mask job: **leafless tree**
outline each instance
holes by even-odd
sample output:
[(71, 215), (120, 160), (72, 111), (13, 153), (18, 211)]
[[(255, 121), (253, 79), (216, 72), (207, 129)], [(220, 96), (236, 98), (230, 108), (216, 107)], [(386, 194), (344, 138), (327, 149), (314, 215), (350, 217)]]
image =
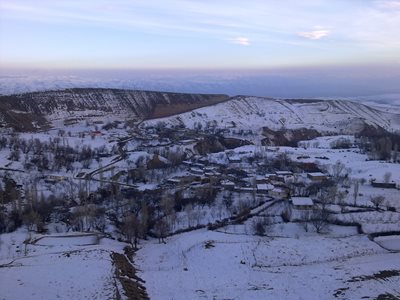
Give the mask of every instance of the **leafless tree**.
[(357, 200), (359, 191), (359, 187), (360, 183), (359, 180), (355, 180), (354, 182), (353, 189), (353, 193), (354, 205), (356, 205)]
[(328, 214), (327, 210), (319, 207), (317, 207), (313, 210), (311, 218), (311, 222), (317, 233), (321, 233), (327, 229), (329, 225), (328, 224), (329, 212)]
[(187, 215), (187, 219), (188, 227), (191, 227), (192, 226), (193, 212), (193, 205), (191, 204), (189, 204), (185, 206), (185, 211)]
[(343, 191), (338, 191), (337, 194), (336, 198), (337, 200), (338, 205), (341, 207), (342, 212), (343, 212), (345, 204), (346, 193)]
[(334, 179), (339, 182), (340, 181), (347, 177), (351, 170), (350, 168), (346, 168), (346, 165), (339, 160), (335, 163), (335, 164), (331, 166), (331, 172)]
[(345, 170), (345, 166), (346, 167), (339, 159), (334, 165), (333, 164), (331, 168), (332, 170), (332, 176), (335, 178), (339, 178)]
[(270, 217), (262, 217), (264, 218), (259, 218), (255, 219), (252, 223), (252, 229), (255, 235), (262, 236), (264, 236), (268, 230), (270, 225), (271, 225), (271, 220), (268, 218)]
[(76, 207), (74, 211), (71, 216), (71, 224), (75, 230), (79, 231), (104, 230), (105, 223), (104, 216), (104, 209), (94, 204), (88, 204)]
[(292, 214), (292, 210), (290, 206), (286, 206), (286, 208), (282, 211), (281, 216), (284, 222), (290, 222), (291, 220)]
[(155, 223), (154, 229), (157, 236), (159, 240), (159, 243), (165, 243), (165, 239), (169, 231), (169, 227), (167, 222), (165, 221), (166, 220), (160, 219)]
[(384, 202), (385, 198), (384, 196), (380, 195), (378, 196), (374, 196), (370, 198), (370, 200), (374, 205), (376, 209), (377, 210), (378, 210), (380, 205)]
[(39, 214), (36, 212), (32, 210), (30, 210), (30, 211), (23, 215), (22, 218), (23, 223), (26, 225), (29, 231), (32, 231), (35, 227), (36, 225), (36, 230), (39, 231), (42, 226), (41, 222), (41, 218)]
[(309, 210), (305, 210), (301, 212), (300, 217), (302, 222), (302, 226), (307, 233), (309, 229), (309, 224), (312, 218), (312, 212)]
[(137, 250), (138, 240), (140, 236), (140, 231), (141, 231), (139, 218), (136, 215), (132, 214), (124, 218), (123, 221), (122, 232), (135, 250), (136, 248)]

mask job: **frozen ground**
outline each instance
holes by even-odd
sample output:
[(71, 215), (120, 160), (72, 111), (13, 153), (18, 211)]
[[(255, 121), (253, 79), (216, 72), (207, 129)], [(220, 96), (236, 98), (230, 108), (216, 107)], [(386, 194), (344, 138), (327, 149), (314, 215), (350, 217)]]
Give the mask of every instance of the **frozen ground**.
[(147, 242), (138, 253), (136, 260), (142, 272), (141, 276), (145, 281), (151, 299), (360, 299), (364, 297), (376, 297), (381, 294), (389, 293), (400, 296), (400, 276), (393, 276), (380, 280), (379, 275), (381, 271), (400, 269), (400, 254), (388, 252), (364, 236), (357, 235), (344, 238), (336, 238), (314, 235), (302, 239), (257, 237), (247, 235), (199, 230), (198, 231), (169, 238), (166, 245), (161, 245), (154, 241)]
[(115, 299), (116, 287), (116, 282), (114, 278), (114, 269), (110, 255), (113, 251), (121, 252), (124, 244), (105, 239), (97, 239), (95, 235), (77, 234), (76, 235), (32, 237), (33, 243), (27, 246), (26, 251), (23, 242), (28, 236), (25, 231), (21, 230), (14, 233), (1, 235), (2, 245), (0, 249), (0, 299), (15, 300), (24, 299), (28, 300), (59, 299)]

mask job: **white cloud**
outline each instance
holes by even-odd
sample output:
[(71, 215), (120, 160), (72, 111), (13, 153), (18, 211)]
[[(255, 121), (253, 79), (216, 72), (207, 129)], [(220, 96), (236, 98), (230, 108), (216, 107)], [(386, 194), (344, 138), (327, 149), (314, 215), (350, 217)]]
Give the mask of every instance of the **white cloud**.
[(307, 32), (299, 32), (297, 35), (304, 38), (312, 40), (318, 40), (322, 38), (327, 36), (330, 32), (329, 30), (321, 29), (317, 30), (315, 30)]
[(244, 37), (236, 37), (232, 39), (229, 40), (232, 42), (232, 43), (244, 46), (249, 46), (250, 44), (250, 40), (248, 38)]
[(382, 1), (377, 1), (377, 3), (380, 8), (389, 9), (400, 9), (400, 1), (396, 0), (380, 0)]

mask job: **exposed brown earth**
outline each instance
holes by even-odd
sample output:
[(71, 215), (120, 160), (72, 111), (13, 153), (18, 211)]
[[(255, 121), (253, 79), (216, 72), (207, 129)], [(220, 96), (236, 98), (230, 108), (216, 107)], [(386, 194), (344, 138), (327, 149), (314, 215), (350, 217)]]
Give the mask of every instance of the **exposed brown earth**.
[(269, 128), (265, 127), (263, 130), (263, 134), (266, 138), (262, 140), (262, 144), (268, 146), (284, 146), (297, 147), (297, 142), (305, 140), (310, 140), (322, 135), (319, 132), (313, 129), (302, 128), (298, 129), (283, 129), (275, 131)]
[(52, 114), (63, 115), (68, 111), (68, 120), (75, 116), (81, 116), (90, 111), (99, 112), (100, 114), (108, 114), (129, 116), (134, 119), (150, 119), (169, 116), (225, 101), (230, 97), (226, 95), (175, 93), (144, 91), (109, 89), (66, 89), (68, 90), (37, 92), (21, 94), (0, 96), (0, 124), (14, 128), (20, 131), (30, 131), (47, 126), (48, 117)]
[(247, 140), (243, 140), (234, 138), (227, 138), (220, 136), (209, 136), (198, 142), (194, 147), (194, 148), (199, 154), (203, 155), (209, 153), (215, 153), (223, 151), (227, 149), (232, 149), (243, 146), (253, 144)]
[[(144, 281), (136, 275), (136, 270), (132, 264), (129, 261), (125, 255), (119, 253), (113, 252), (111, 255), (112, 260), (115, 267), (115, 276), (120, 282), (124, 291), (124, 293), (129, 300), (148, 300), (150, 299), (144, 286)], [(120, 297), (121, 292), (117, 292), (117, 298)]]
[(147, 117), (147, 119), (150, 119), (166, 117), (190, 111), (195, 109), (212, 105), (220, 103), (225, 101), (230, 98), (225, 95), (194, 95), (194, 97), (199, 97), (198, 102), (194, 103), (186, 102), (182, 103), (170, 104), (166, 105), (160, 104), (156, 104), (150, 116)]

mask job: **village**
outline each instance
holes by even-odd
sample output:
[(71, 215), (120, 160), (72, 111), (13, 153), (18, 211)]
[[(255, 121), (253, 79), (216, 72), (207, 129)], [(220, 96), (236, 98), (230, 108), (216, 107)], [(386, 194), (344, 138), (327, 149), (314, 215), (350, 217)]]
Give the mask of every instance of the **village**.
[[(253, 272), (255, 268), (275, 268), (274, 265), (313, 263), (315, 259), (329, 260), (381, 253), (379, 249), (393, 253), (398, 252), (400, 177), (400, 169), (395, 154), (387, 160), (375, 160), (370, 145), (357, 136), (332, 134), (298, 142), (297, 146), (267, 145), (260, 132), (243, 130), (230, 124), (222, 128), (211, 124), (203, 127), (196, 123), (192, 128), (145, 121), (122, 121), (111, 118), (107, 121), (95, 120), (76, 119), (60, 128), (38, 133), (17, 133), (5, 130), (0, 144), (4, 163), (1, 172), (2, 221), (0, 227), (6, 238), (10, 237), (13, 241), (3, 257), (26, 257), (38, 250), (36, 240), (44, 237), (51, 241), (53, 236), (77, 241), (89, 239), (91, 247), (100, 247), (101, 242), (110, 239), (128, 247), (138, 256), (143, 275), (150, 283), (150, 292), (158, 291), (152, 278), (163, 274), (151, 270), (152, 260), (163, 255), (157, 252), (166, 250), (171, 259), (178, 253), (183, 253), (182, 262), (170, 271), (175, 272), (198, 267), (185, 262), (192, 246), (181, 250), (180, 241), (202, 245), (200, 249), (220, 248), (227, 236), (238, 236), (241, 247), (250, 247), (255, 257), (254, 261), (237, 253), (234, 246), (225, 250), (234, 252), (224, 262), (231, 264), (240, 256), (239, 264)], [(278, 249), (288, 254), (294, 248), (284, 240), (296, 241), (296, 247), (305, 251), (310, 243), (322, 242), (321, 247), (329, 249), (342, 239), (351, 246), (328, 258), (315, 258), (313, 254), (306, 255), (301, 262), (297, 253), (286, 257)], [(264, 259), (263, 255), (272, 249), (267, 244), (273, 241), (278, 244), (273, 262)], [(341, 293), (339, 287), (335, 293)]]

